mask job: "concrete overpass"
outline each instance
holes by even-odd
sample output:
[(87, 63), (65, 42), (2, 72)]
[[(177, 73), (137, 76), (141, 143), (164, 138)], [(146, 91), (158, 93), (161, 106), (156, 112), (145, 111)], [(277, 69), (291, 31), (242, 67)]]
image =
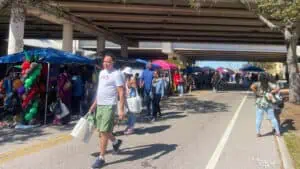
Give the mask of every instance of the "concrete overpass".
[[(180, 43), (172, 43), (172, 51), (177, 55), (186, 58), (190, 60), (200, 60), (231, 61), (237, 61), (278, 62), (284, 62), (286, 59), (286, 50), (284, 45), (259, 45), (251, 44), (247, 45), (237, 44), (206, 43)], [(163, 53), (163, 44), (159, 42), (139, 42), (139, 48), (134, 48), (130, 47), (128, 50), (129, 57), (135, 58), (139, 57), (145, 59), (151, 59), (151, 57), (157, 59), (165, 59), (169, 56)], [(79, 48), (88, 50), (92, 51), (96, 51), (96, 41), (85, 41), (83, 40), (79, 42)], [(114, 51), (117, 55), (120, 54), (120, 46), (110, 43), (106, 43), (106, 50)], [(298, 48), (298, 52), (300, 55), (300, 48)]]
[[(52, 14), (33, 8), (26, 9), (27, 13), (24, 23), (24, 34), (19, 38), (56, 39), (63, 39), (63, 49), (70, 51), (73, 47), (71, 43), (73, 39), (80, 40), (97, 40), (96, 48), (98, 52), (104, 50), (105, 46), (105, 40), (111, 41), (121, 46), (121, 56), (128, 56), (127, 46), (137, 47), (139, 41), (168, 42), (225, 44), (238, 45), (246, 45), (255, 44), (256, 46), (275, 45), (284, 45), (284, 39), (281, 33), (273, 32), (251, 12), (249, 12), (239, 0), (220, 0), (216, 2), (213, 0), (202, 0), (200, 12), (192, 9), (186, 0), (132, 0), (128, 1), (124, 4), (122, 0), (99, 0), (95, 1), (73, 0), (57, 0), (64, 10), (64, 16), (59, 18)], [(213, 50), (181, 48), (177, 49), (175, 46), (174, 50), (167, 50), (175, 55), (179, 55), (186, 60), (200, 59), (205, 60), (238, 60), (261, 61), (285, 61), (285, 53), (276, 51), (239, 51), (238, 48), (230, 50)], [(9, 16), (0, 16), (0, 39), (9, 38), (8, 27), (16, 25), (10, 21)]]

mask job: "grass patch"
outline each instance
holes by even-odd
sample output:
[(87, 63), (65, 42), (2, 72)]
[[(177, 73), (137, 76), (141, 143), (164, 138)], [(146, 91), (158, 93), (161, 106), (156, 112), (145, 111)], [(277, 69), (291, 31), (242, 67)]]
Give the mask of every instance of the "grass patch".
[(284, 136), (285, 141), (291, 156), (292, 156), (293, 160), (294, 160), (296, 169), (300, 169), (300, 137), (295, 134), (296, 133), (290, 132), (288, 134), (287, 132)]

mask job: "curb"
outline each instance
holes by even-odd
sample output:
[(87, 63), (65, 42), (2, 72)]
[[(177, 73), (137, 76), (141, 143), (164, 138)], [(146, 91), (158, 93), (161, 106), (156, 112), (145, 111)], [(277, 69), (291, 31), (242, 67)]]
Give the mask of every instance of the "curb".
[(61, 144), (66, 143), (72, 140), (73, 138), (72, 136), (66, 133), (58, 135), (56, 135), (47, 139), (48, 140), (41, 141), (17, 148), (14, 150), (9, 151), (2, 153), (0, 153), (0, 166), (7, 162), (11, 161), (20, 157), (26, 156), (30, 154), (36, 153), (46, 149), (48, 149), (57, 145)]
[(283, 169), (295, 169), (295, 167), (294, 167), (292, 159), (287, 148), (284, 140), (284, 136), (278, 137), (275, 136), (278, 146), (280, 155), (282, 161), (283, 167)]

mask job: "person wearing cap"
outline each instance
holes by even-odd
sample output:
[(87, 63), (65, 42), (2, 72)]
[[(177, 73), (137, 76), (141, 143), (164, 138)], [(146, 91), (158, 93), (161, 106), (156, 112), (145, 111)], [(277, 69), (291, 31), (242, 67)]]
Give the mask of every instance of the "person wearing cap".
[[(125, 86), (125, 96), (126, 98), (135, 97), (137, 96), (136, 90), (137, 86), (135, 78), (133, 77), (133, 73), (132, 68), (126, 66), (122, 72), (124, 76)], [(133, 134), (134, 132), (134, 127), (136, 120), (136, 119), (135, 115), (131, 112), (130, 111), (127, 113), (128, 119), (127, 126), (124, 132), (125, 135)]]

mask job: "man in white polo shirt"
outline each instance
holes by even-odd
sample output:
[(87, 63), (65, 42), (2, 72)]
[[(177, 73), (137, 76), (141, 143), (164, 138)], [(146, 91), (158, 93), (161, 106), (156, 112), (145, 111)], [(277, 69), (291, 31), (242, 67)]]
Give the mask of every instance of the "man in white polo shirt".
[(112, 134), (113, 129), (114, 125), (114, 119), (117, 106), (118, 99), (119, 97), (120, 104), (119, 119), (123, 120), (125, 115), (124, 112), (124, 81), (120, 71), (114, 69), (113, 66), (115, 60), (113, 54), (106, 54), (103, 60), (103, 70), (99, 74), (99, 79), (96, 99), (90, 108), (90, 112), (94, 112), (96, 108), (96, 127), (100, 133), (100, 155), (92, 166), (92, 168), (101, 168), (105, 163), (104, 156), (105, 156), (108, 140), (112, 141), (114, 151), (118, 152), (119, 148), (123, 141), (115, 138)]

